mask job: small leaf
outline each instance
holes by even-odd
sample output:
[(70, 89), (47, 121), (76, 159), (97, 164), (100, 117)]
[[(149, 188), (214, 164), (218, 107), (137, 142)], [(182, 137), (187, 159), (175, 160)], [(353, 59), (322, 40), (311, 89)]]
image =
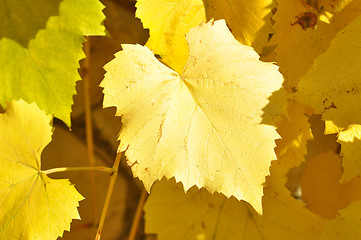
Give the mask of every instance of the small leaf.
[(62, 236), (64, 230), (69, 230), (71, 219), (80, 219), (77, 209), (79, 201), (83, 198), (69, 181), (64, 179), (58, 180), (54, 180), (47, 177), (41, 170), (41, 164), (40, 157), (42, 151), (51, 140), (52, 130), (50, 123), (52, 117), (43, 113), (34, 103), (30, 105), (21, 100), (8, 104), (5, 114), (0, 114), (0, 151), (1, 155), (0, 160), (0, 224), (0, 239), (55, 239), (59, 236)]
[(259, 212), (261, 211), (261, 201), (263, 185), (271, 160), (276, 158), (274, 151), (274, 140), (279, 137), (273, 126), (262, 125), (262, 109), (267, 105), (269, 95), (280, 88), (283, 80), (275, 64), (259, 62), (259, 57), (253, 49), (239, 43), (228, 30), (224, 21), (216, 21), (193, 28), (187, 35), (190, 52), (188, 61), (181, 76), (159, 62), (148, 48), (137, 45), (123, 45), (124, 50), (116, 54), (116, 58), (105, 66), (107, 73), (101, 85), (104, 89), (104, 107), (117, 106), (117, 114), (122, 116), (123, 125), (121, 130), (119, 151), (125, 151), (134, 175), (142, 180), (148, 192), (153, 182), (165, 176), (169, 178), (175, 176), (177, 181), (182, 181), (186, 190), (193, 186), (204, 187), (211, 192), (215, 191), (247, 201)]

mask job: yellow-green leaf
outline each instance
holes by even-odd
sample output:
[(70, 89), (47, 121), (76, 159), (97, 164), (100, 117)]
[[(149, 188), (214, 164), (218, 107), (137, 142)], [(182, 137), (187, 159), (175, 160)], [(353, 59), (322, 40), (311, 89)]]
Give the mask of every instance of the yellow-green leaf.
[(271, 24), (271, 11), (275, 4), (273, 0), (230, 0), (226, 1), (222, 0), (203, 0), (206, 11), (207, 19), (225, 19), (235, 38), (243, 44), (254, 47), (254, 48), (259, 54), (262, 52), (262, 48), (268, 43), (269, 34), (273, 32)]
[(70, 116), (73, 96), (76, 92), (75, 84), (80, 78), (78, 73), (79, 61), (85, 57), (82, 47), (84, 40), (84, 35), (104, 35), (104, 27), (101, 23), (105, 19), (102, 11), (104, 7), (99, 0), (6, 0), (0, 2), (0, 79), (1, 90), (0, 97), (0, 105), (5, 107), (7, 101), (22, 99), (29, 103), (36, 102), (40, 109), (45, 110), (46, 114), (52, 114), (63, 121), (69, 126), (71, 125)]
[(174, 179), (167, 181), (163, 179), (152, 187), (150, 195), (144, 207), (145, 213), (145, 231), (148, 233), (153, 233), (157, 234), (157, 240), (198, 239), (230, 240), (237, 239), (262, 240), (267, 237), (262, 234), (261, 216), (257, 214), (249, 204), (243, 201), (239, 201), (232, 197), (228, 199), (223, 195), (216, 193), (212, 195), (206, 190), (193, 187), (185, 194), (181, 183), (175, 183)]
[(193, 186), (204, 187), (211, 192), (219, 191), (228, 197), (232, 195), (238, 199), (247, 200), (259, 213), (261, 209), (261, 200), (263, 185), (271, 160), (276, 158), (274, 151), (274, 140), (279, 137), (274, 127), (261, 124), (263, 109), (268, 103), (268, 98), (272, 92), (280, 89), (283, 79), (274, 64), (259, 62), (259, 57), (253, 49), (239, 43), (228, 30), (224, 21), (217, 21), (195, 27), (186, 35), (190, 50), (188, 61), (181, 76), (159, 62), (148, 48), (137, 45), (123, 45), (124, 50), (116, 54), (116, 58), (105, 66), (107, 73), (101, 85), (104, 89), (104, 107), (117, 106), (117, 115), (121, 115), (123, 124), (120, 134), (120, 144), (119, 151), (125, 151), (134, 175), (143, 181), (148, 191), (153, 183), (164, 176), (169, 178), (174, 176), (177, 181), (181, 181), (186, 190)]
[(52, 128), (50, 124), (52, 117), (43, 113), (34, 103), (30, 105), (21, 100), (21, 101), (9, 103), (5, 114), (0, 114), (0, 166), (0, 239), (55, 239), (59, 236), (62, 236), (64, 230), (69, 230), (71, 219), (79, 219), (79, 215), (77, 209), (79, 201), (83, 198), (69, 181), (64, 179), (60, 180), (54, 180), (49, 178), (41, 170), (41, 164), (40, 157), (42, 151), (51, 140)]
[(188, 58), (188, 48), (187, 43), (184, 37), (187, 32), (193, 27), (198, 26), (201, 22), (206, 21), (205, 12), (202, 0), (138, 0), (136, 6), (137, 7), (136, 16), (141, 19), (144, 27), (149, 29), (150, 37), (146, 45), (148, 47), (161, 57), (163, 62), (178, 72), (181, 73)]

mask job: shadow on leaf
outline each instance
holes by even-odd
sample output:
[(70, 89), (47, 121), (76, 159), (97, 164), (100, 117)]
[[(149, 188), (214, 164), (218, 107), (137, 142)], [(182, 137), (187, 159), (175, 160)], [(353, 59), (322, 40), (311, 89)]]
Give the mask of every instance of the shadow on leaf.
[(281, 120), (281, 116), (285, 113), (287, 112), (287, 102), (286, 100), (287, 94), (284, 88), (282, 88), (272, 93), (272, 95), (267, 99), (269, 99), (269, 103), (263, 108), (262, 121), (261, 123), (264, 124), (275, 126)]
[(38, 31), (45, 28), (48, 20), (51, 16), (59, 15), (59, 7), (61, 0), (55, 0), (51, 1), (43, 0), (32, 1), (28, 0), (5, 0), (0, 2), (0, 19), (1, 23), (0, 34), (0, 39), (5, 38), (11, 39), (15, 41), (24, 47), (27, 47), (31, 39), (34, 38)]

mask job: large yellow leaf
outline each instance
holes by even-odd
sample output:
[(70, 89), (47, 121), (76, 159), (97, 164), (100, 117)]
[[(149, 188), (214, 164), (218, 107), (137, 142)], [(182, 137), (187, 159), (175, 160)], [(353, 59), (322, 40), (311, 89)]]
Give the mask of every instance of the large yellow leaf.
[(202, 0), (138, 0), (136, 6), (137, 7), (136, 16), (141, 19), (144, 27), (149, 29), (150, 36), (146, 46), (148, 47), (161, 57), (163, 62), (178, 72), (181, 73), (188, 58), (188, 48), (187, 43), (184, 37), (187, 32), (193, 27), (197, 26), (202, 22), (206, 20), (204, 8)]
[(79, 201), (83, 198), (69, 181), (64, 179), (60, 180), (55, 180), (48, 178), (46, 174), (41, 171), (40, 155), (45, 146), (51, 141), (52, 127), (50, 126), (51, 116), (46, 116), (34, 103), (30, 105), (21, 100), (17, 102), (14, 101), (8, 105), (5, 114), (0, 115), (0, 166), (0, 239), (55, 239), (59, 236), (62, 236), (64, 230), (69, 230), (71, 219), (79, 219), (79, 215), (77, 209)]
[(226, 240), (241, 239), (258, 240), (269, 239), (262, 232), (261, 218), (248, 203), (231, 198), (227, 199), (224, 195), (217, 193), (212, 195), (206, 190), (193, 187), (185, 194), (181, 183), (175, 183), (174, 179), (167, 181), (165, 179), (155, 183), (151, 190), (151, 193), (144, 208), (145, 212), (145, 231), (148, 233), (153, 233), (157, 234), (157, 239), (161, 240), (194, 239), (203, 239)]
[(361, 239), (361, 230), (360, 226), (361, 222), (361, 201), (357, 201), (352, 203), (345, 209), (339, 211), (339, 216), (332, 220), (326, 223), (322, 235), (323, 239), (332, 240), (357, 240)]
[(361, 200), (361, 178), (356, 178), (349, 182), (344, 184), (339, 182), (342, 174), (341, 158), (336, 154), (332, 152), (326, 152), (328, 153), (323, 153), (309, 160), (306, 164), (306, 168), (302, 178), (301, 187), (302, 185), (302, 197), (308, 205), (308, 208), (314, 212), (325, 218), (332, 218), (336, 216), (338, 210), (347, 207), (352, 201)]
[(359, 42), (361, 35), (361, 15), (341, 31), (337, 35), (326, 52), (317, 58), (314, 65), (308, 73), (303, 77), (299, 83), (298, 88), (299, 99), (306, 104), (312, 107), (317, 114), (322, 114), (323, 120), (331, 120), (335, 125), (341, 129), (345, 129), (352, 124), (361, 124), (361, 108), (359, 103), (361, 102), (361, 82), (360, 84), (361, 72), (360, 64), (361, 58), (361, 51)]
[(260, 54), (263, 48), (268, 42), (269, 35), (272, 33), (271, 20), (271, 10), (275, 5), (273, 0), (230, 0), (226, 1), (222, 0), (203, 0), (206, 11), (207, 19), (225, 19), (235, 38), (243, 44), (254, 47), (255, 50)]
[(330, 42), (339, 30), (346, 26), (356, 17), (361, 13), (361, 0), (355, 0), (348, 4), (344, 1), (322, 1), (290, 0), (277, 0), (278, 5), (276, 14), (273, 18), (275, 22), (274, 27), (275, 33), (271, 40), (271, 45), (277, 45), (276, 52), (276, 58), (281, 71), (286, 78), (285, 87), (288, 91), (294, 90), (300, 78), (305, 75), (312, 66), (315, 58), (328, 49)]
[(124, 50), (116, 54), (116, 58), (105, 66), (107, 73), (101, 85), (104, 89), (104, 107), (117, 106), (117, 114), (122, 116), (123, 125), (120, 134), (120, 144), (119, 151), (125, 151), (134, 174), (143, 181), (148, 191), (155, 180), (165, 177), (169, 178), (175, 176), (177, 181), (182, 181), (186, 190), (193, 186), (205, 187), (211, 192), (217, 191), (229, 196), (248, 201), (259, 213), (261, 209), (262, 184), (265, 180), (271, 160), (276, 158), (273, 149), (275, 145), (274, 140), (279, 137), (273, 126), (263, 125), (261, 115), (271, 93), (280, 88), (283, 80), (275, 65), (258, 61), (259, 56), (251, 48), (241, 44), (230, 33), (223, 20), (201, 25), (191, 30), (187, 36), (190, 52), (190, 56), (181, 76), (159, 62), (148, 48), (137, 45), (123, 45)]

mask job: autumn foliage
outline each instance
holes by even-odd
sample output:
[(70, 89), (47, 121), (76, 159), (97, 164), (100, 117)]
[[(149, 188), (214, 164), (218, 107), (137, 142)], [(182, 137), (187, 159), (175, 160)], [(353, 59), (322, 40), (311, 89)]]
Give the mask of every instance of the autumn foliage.
[[(111, 173), (109, 198), (119, 169), (120, 153), (124, 154), (128, 167), (150, 194), (144, 206), (145, 235), (156, 234), (158, 239), (349, 239), (361, 238), (361, 77), (361, 0), (229, 0), (137, 0), (134, 19), (139, 17), (145, 29), (149, 29), (149, 38), (144, 46), (137, 43), (121, 42), (120, 50), (103, 66), (105, 73), (98, 85), (104, 95), (102, 102), (104, 108), (114, 107), (121, 120), (117, 125), (121, 130), (112, 130), (119, 140), (118, 155), (112, 168), (95, 167), (91, 164), (90, 169)], [(58, 171), (72, 171), (77, 169), (66, 168), (42, 169), (41, 154), (52, 138), (52, 117), (58, 118), (70, 127), (75, 84), (79, 77), (77, 71), (79, 61), (85, 57), (81, 45), (89, 35), (105, 35), (103, 23), (107, 9), (97, 0), (65, 0), (44, 4), (44, 9), (38, 12), (32, 20), (23, 11), (19, 0), (0, 2), (0, 19), (5, 23), (0, 32), (0, 79), (2, 86), (0, 101), (5, 111), (0, 117), (0, 200), (0, 239), (56, 239), (69, 229), (72, 219), (80, 219), (77, 208), (83, 197), (67, 179), (52, 179), (47, 176)], [(104, 218), (97, 232), (99, 240)], [(89, 66), (90, 53), (85, 60)], [(18, 19), (19, 26), (15, 26), (14, 19)]]

